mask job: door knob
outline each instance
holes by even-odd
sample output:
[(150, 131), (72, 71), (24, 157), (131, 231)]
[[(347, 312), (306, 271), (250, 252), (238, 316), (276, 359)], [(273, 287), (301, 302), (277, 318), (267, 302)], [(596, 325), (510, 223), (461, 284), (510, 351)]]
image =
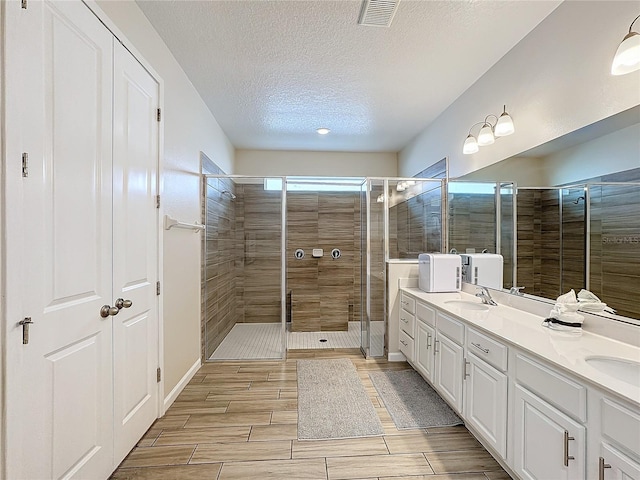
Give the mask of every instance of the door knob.
[(105, 318), (109, 316), (114, 316), (118, 314), (120, 310), (116, 307), (112, 307), (108, 305), (103, 305), (100, 310), (100, 314), (102, 318)]
[(132, 301), (128, 299), (126, 300), (122, 298), (118, 298), (115, 303), (115, 307), (119, 310), (123, 308), (128, 308), (132, 306)]

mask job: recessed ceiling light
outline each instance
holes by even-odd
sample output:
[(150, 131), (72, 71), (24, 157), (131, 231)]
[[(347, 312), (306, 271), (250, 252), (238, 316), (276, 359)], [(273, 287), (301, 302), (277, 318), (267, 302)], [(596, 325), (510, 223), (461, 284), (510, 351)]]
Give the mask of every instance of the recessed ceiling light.
[(316, 130), (318, 134), (322, 135), (326, 135), (326, 134), (330, 133), (330, 129), (326, 128), (319, 128)]

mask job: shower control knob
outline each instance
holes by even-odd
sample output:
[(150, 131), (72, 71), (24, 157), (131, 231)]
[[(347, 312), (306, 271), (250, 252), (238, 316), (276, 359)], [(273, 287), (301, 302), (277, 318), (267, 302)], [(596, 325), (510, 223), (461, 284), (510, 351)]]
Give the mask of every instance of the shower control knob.
[(341, 257), (341, 251), (338, 249), (336, 248), (331, 251), (331, 255), (333, 259), (337, 259)]
[(304, 250), (302, 249), (296, 249), (294, 253), (294, 257), (299, 260), (304, 258), (305, 254)]

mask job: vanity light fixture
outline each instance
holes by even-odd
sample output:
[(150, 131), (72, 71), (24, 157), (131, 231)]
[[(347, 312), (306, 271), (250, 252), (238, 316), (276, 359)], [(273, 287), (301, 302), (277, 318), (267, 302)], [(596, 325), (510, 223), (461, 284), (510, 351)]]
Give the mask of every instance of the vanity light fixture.
[(612, 75), (623, 75), (640, 69), (640, 33), (632, 31), (633, 25), (640, 18), (639, 14), (631, 23), (628, 34), (623, 39), (616, 52), (612, 63), (611, 72)]
[[(463, 154), (472, 154), (478, 152), (480, 146), (492, 145), (495, 141), (496, 137), (500, 137), (510, 135), (514, 133), (515, 129), (512, 118), (506, 111), (506, 104), (502, 114), (498, 117), (492, 114), (486, 116), (484, 121), (476, 123), (470, 128), (469, 133), (463, 145)], [(472, 128), (481, 125), (477, 138), (472, 133)], [(495, 125), (488, 120), (492, 117), (495, 118)]]
[(321, 135), (327, 135), (329, 132), (330, 134), (330, 129), (324, 127), (316, 129), (316, 132)]

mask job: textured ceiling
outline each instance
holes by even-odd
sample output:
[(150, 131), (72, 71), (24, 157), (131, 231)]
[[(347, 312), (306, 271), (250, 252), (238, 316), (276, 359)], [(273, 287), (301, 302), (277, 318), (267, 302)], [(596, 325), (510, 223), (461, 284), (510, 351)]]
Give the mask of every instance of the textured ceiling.
[[(357, 25), (361, 2), (348, 0), (206, 1), (138, 1), (136, 2), (164, 40), (236, 148), (338, 151), (399, 151), (553, 10), (561, 1), (524, 0), (401, 1), (390, 29)], [(329, 127), (332, 133), (322, 137), (314, 131), (319, 127)]]

